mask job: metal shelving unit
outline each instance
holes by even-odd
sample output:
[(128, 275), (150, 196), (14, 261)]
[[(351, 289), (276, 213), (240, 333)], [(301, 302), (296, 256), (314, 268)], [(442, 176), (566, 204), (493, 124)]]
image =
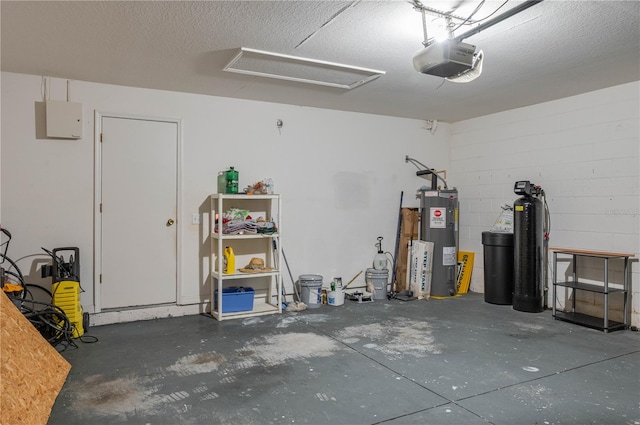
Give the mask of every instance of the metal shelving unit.
[[(575, 249), (550, 248), (553, 253), (553, 318), (600, 330), (606, 332), (628, 328), (629, 280), (629, 258), (635, 256), (633, 254)], [(579, 280), (577, 269), (577, 262), (579, 257), (590, 257), (603, 259), (604, 265), (604, 272), (602, 284), (586, 283)], [(596, 317), (576, 312), (576, 291), (585, 291), (603, 294), (603, 318)], [(624, 260), (624, 271), (623, 288), (609, 286), (609, 260)], [(622, 323), (609, 319), (609, 295), (615, 293), (623, 293), (623, 310), (624, 318)], [(572, 276), (571, 280), (559, 282), (557, 275), (558, 254), (572, 256)], [(556, 291), (558, 286), (569, 288), (573, 291), (571, 311), (558, 311), (556, 307)]]

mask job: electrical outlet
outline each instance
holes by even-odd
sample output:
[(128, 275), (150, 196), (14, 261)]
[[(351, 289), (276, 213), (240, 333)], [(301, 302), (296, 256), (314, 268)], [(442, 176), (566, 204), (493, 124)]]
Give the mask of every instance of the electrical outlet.
[(192, 225), (199, 225), (200, 223), (200, 215), (197, 213), (193, 213), (192, 216)]

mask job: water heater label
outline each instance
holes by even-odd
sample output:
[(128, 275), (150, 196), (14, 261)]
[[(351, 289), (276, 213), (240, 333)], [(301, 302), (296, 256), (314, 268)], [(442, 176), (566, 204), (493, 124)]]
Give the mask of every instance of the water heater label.
[(443, 247), (443, 266), (449, 266), (456, 265), (457, 263), (456, 247), (454, 246), (452, 247)]
[(446, 228), (446, 208), (434, 207), (430, 207), (430, 228)]

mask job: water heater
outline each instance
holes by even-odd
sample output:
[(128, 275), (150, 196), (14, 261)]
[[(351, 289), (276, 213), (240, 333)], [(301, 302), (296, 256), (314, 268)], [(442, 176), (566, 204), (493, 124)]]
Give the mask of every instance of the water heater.
[(456, 188), (439, 190), (433, 188), (429, 190), (420, 190), (421, 206), (421, 232), (420, 239), (434, 243), (434, 248), (432, 269), (431, 296), (451, 296), (456, 294), (456, 287), (457, 256), (458, 248), (458, 192)]
[(545, 211), (543, 201), (539, 198), (544, 196), (543, 190), (527, 181), (519, 181), (515, 183), (514, 192), (522, 196), (514, 202), (514, 277), (513, 310), (538, 313), (544, 311), (545, 263)]

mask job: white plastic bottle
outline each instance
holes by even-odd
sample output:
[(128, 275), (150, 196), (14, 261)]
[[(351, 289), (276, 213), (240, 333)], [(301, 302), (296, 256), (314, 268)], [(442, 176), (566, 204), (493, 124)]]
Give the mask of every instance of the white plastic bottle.
[(387, 268), (387, 258), (383, 251), (381, 246), (382, 240), (383, 239), (381, 236), (377, 238), (378, 242), (377, 241), (376, 246), (378, 250), (375, 256), (374, 257), (373, 266), (375, 270), (382, 270)]

